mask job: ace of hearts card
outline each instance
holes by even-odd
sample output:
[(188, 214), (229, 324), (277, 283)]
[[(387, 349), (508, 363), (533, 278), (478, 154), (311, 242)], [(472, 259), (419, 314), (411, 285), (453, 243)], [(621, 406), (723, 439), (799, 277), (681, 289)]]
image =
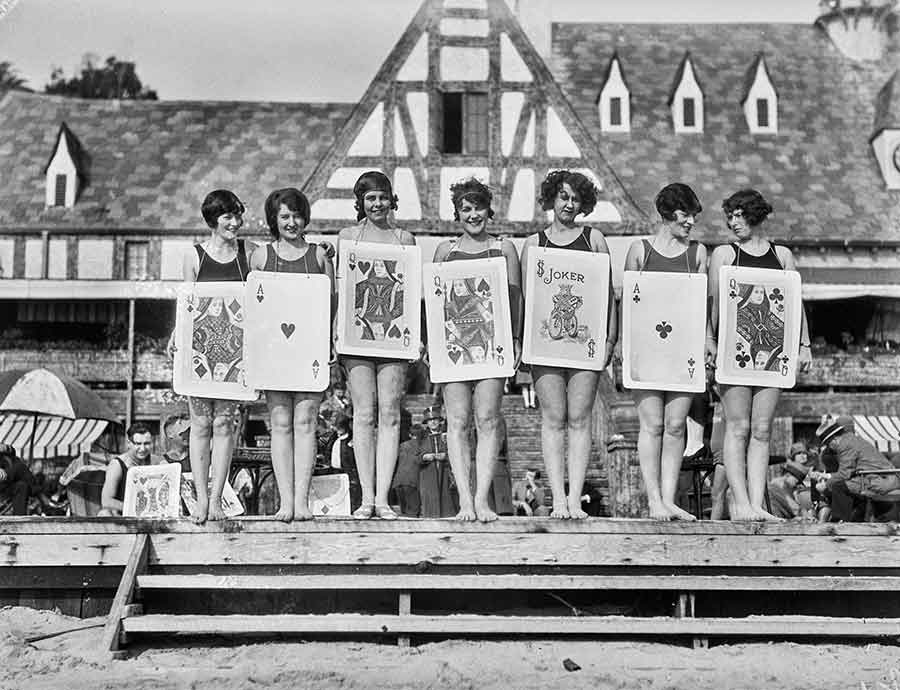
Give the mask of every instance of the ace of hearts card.
[(326, 275), (252, 271), (247, 278), (245, 301), (246, 314), (245, 347), (248, 383), (254, 389), (299, 392), (321, 392), (329, 385), (331, 282)]
[(337, 276), (338, 308), (336, 331), (336, 347), (339, 354), (414, 360), (419, 358), (421, 318), (421, 250), (415, 245), (395, 245), (344, 240), (339, 245)]
[(705, 357), (707, 278), (704, 274), (687, 273), (625, 271), (623, 282), (623, 383), (626, 388), (682, 392), (703, 392), (706, 386)]
[(244, 299), (244, 282), (215, 282), (185, 283), (177, 287), (175, 350), (173, 369), (173, 390), (181, 395), (244, 401), (256, 399), (256, 394), (247, 382), (244, 352), (244, 330), (245, 322)]
[(511, 377), (514, 373), (515, 359), (510, 312), (506, 258), (502, 257), (425, 264), (423, 271), (425, 284), (429, 288), (425, 291), (430, 377), (432, 382), (439, 383)]
[(792, 388), (796, 380), (802, 311), (800, 275), (796, 271), (730, 266), (720, 268), (719, 285), (719, 321), (716, 380), (723, 384), (781, 388)]
[(527, 267), (527, 293), (525, 297), (525, 315), (522, 360), (530, 364), (586, 370), (602, 370), (606, 352), (610, 266), (609, 255), (604, 253), (574, 252), (559, 249), (534, 247), (529, 250)]

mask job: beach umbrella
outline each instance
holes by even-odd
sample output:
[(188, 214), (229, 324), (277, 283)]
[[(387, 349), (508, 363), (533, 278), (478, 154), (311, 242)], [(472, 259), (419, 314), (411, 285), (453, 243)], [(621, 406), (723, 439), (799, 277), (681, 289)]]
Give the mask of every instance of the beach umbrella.
[(105, 430), (110, 422), (116, 422), (116, 417), (103, 400), (93, 391), (76, 379), (47, 369), (40, 368), (29, 370), (13, 370), (0, 373), (0, 442), (9, 444), (23, 457), (29, 458), (74, 455), (89, 449), (91, 445)]

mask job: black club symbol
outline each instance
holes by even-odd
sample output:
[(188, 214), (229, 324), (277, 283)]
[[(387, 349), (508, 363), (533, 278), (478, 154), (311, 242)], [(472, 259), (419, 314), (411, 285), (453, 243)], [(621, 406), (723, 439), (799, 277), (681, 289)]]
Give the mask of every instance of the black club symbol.
[(736, 362), (740, 368), (745, 368), (752, 358), (748, 354), (739, 354), (734, 357)]
[(784, 295), (779, 288), (773, 288), (773, 289), (769, 296), (770, 300), (777, 302), (780, 302), (784, 300)]
[(666, 339), (673, 329), (671, 325), (664, 321), (660, 322), (662, 323), (656, 325), (655, 329), (661, 339)]
[(636, 294), (632, 298), (634, 303), (639, 303), (641, 300), (640, 296)]

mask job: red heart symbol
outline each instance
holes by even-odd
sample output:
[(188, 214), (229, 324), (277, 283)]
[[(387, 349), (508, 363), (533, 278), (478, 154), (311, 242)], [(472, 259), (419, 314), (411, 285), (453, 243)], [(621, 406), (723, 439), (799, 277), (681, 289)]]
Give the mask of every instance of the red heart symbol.
[(286, 339), (289, 339), (295, 330), (295, 324), (282, 323), (280, 327)]

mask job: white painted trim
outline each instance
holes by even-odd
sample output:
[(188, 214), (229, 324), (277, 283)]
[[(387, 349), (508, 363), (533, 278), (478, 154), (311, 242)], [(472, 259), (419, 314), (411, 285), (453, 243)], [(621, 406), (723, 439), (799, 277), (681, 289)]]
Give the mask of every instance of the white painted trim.
[[(696, 79), (691, 60), (688, 58), (685, 63), (682, 79), (675, 92), (671, 106), (672, 120), (675, 133), (702, 133), (704, 129), (704, 96)], [(684, 121), (684, 100), (689, 98), (694, 99), (694, 112), (695, 118), (693, 126), (685, 126)]]
[[(609, 76), (600, 93), (598, 101), (598, 110), (601, 126), (601, 131), (613, 133), (630, 133), (630, 93), (623, 79), (618, 58), (614, 57), (611, 62)], [(611, 122), (611, 100), (618, 97), (621, 101), (621, 122), (617, 125)]]
[[(777, 134), (778, 128), (778, 105), (776, 92), (767, 72), (764, 58), (759, 60), (753, 83), (750, 88), (743, 104), (745, 118), (750, 132), (754, 134)], [(758, 100), (768, 100), (768, 109), (769, 121), (768, 126), (759, 126), (758, 121)]]
[(78, 190), (78, 181), (77, 170), (68, 148), (65, 136), (60, 132), (58, 136), (58, 144), (51, 161), (47, 168), (45, 185), (45, 204), (49, 207), (56, 206), (56, 179), (58, 175), (66, 175), (66, 189), (64, 207), (70, 208), (74, 205)]

